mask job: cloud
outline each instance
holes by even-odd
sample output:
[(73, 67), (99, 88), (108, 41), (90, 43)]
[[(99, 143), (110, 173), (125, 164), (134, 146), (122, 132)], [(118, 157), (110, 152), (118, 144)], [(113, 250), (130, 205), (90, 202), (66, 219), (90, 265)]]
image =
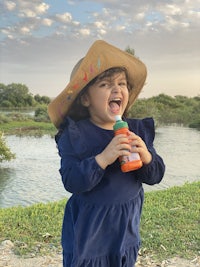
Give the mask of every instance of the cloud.
[[(59, 76), (58, 83), (64, 84), (67, 80), (74, 63), (87, 52), (87, 48), (97, 39), (104, 39), (124, 50), (128, 45), (135, 50), (137, 56), (147, 64), (149, 71), (148, 85), (158, 83), (160, 88), (171, 86), (178, 82), (178, 87), (186, 87), (186, 73), (191, 80), (193, 74), (193, 87), (199, 88), (197, 73), (200, 63), (199, 47), (200, 39), (200, 0), (177, 0), (161, 1), (135, 0), (113, 1), (109, 0), (85, 1), (70, 1), (60, 0), (60, 5), (48, 0), (20, 0), (10, 1), (2, 0), (0, 4), (1, 26), (0, 38), (1, 60), (1, 78), (3, 82), (23, 81), (32, 88), (40, 87), (40, 83), (44, 84), (50, 80), (49, 85), (43, 85), (49, 88), (57, 81), (52, 81), (54, 76)], [(181, 79), (176, 78), (176, 74), (184, 80), (181, 86)], [(31, 79), (36, 75), (40, 75), (38, 79)]]
[(80, 31), (79, 31), (82, 35), (87, 36), (91, 35), (90, 34), (90, 29), (86, 28), (84, 29), (80, 29)]
[(56, 16), (55, 16), (59, 22), (66, 23), (73, 21), (72, 20), (72, 15), (70, 13), (66, 12), (67, 13), (60, 14), (56, 14)]
[[(94, 36), (99, 36), (99, 34), (105, 35), (108, 30), (126, 31), (127, 33), (140, 31), (140, 33), (145, 33), (149, 31), (155, 31), (159, 33), (165, 32), (172, 32), (175, 30), (183, 31), (186, 29), (194, 30), (194, 27), (200, 26), (199, 23), (200, 12), (198, 6), (200, 0), (192, 1), (183, 1), (179, 0), (175, 2), (173, 1), (151, 1), (151, 4), (148, 0), (130, 2), (130, 0), (122, 2), (118, 1), (95, 1), (105, 5), (100, 10), (90, 13), (90, 21), (85, 23), (78, 21), (73, 19), (73, 15), (69, 12), (65, 12), (53, 14), (49, 14), (47, 13), (51, 6), (48, 4), (39, 0), (32, 2), (25, 0), (16, 0), (16, 2), (8, 1), (3, 0), (4, 11), (14, 15), (15, 18), (19, 18), (18, 23), (9, 23), (9, 25), (4, 25), (2, 33), (14, 36), (15, 31), (16, 33), (16, 38), (20, 38), (19, 33), (24, 34), (24, 31), (20, 30), (24, 24), (25, 26), (31, 30), (28, 32), (36, 36), (41, 30), (45, 26), (51, 27), (54, 23), (54, 33), (58, 32), (62, 35), (62, 28), (64, 35), (66, 28), (62, 26), (67, 23), (69, 32), (77, 36), (77, 33), (82, 33), (85, 35), (85, 29), (91, 28), (89, 32)], [(71, 5), (76, 3), (71, 1)], [(56, 22), (57, 27), (55, 26), (54, 22)]]
[(5, 1), (5, 6), (8, 11), (11, 11), (15, 9), (16, 7), (16, 3), (15, 3), (11, 1), (7, 1), (6, 3)]
[(48, 18), (44, 18), (43, 20), (42, 18), (42, 24), (49, 27), (55, 22), (53, 20)]

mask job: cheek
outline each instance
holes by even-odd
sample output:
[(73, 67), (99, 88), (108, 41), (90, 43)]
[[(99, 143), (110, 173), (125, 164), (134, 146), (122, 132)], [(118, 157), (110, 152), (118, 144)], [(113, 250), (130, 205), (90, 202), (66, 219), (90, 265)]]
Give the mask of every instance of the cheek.
[(127, 92), (124, 93), (124, 98), (126, 103), (127, 102), (128, 104), (129, 97), (129, 93), (127, 89)]
[(106, 93), (99, 93), (97, 94), (96, 95), (96, 100), (97, 102), (103, 104), (101, 105), (106, 104), (108, 103), (109, 95)]

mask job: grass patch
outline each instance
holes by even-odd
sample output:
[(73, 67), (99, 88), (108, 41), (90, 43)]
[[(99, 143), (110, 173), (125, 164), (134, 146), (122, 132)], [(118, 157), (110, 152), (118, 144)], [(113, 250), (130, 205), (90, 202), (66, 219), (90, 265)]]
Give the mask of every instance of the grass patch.
[[(181, 187), (175, 187), (165, 190), (145, 193), (145, 201), (141, 224), (142, 248), (145, 253), (150, 254), (159, 259), (164, 259), (177, 255), (186, 258), (191, 258), (198, 255), (199, 243), (199, 204), (200, 182), (190, 184), (186, 184)], [(4, 208), (0, 209), (0, 241), (8, 239), (15, 243), (15, 253), (22, 255), (27, 255), (32, 253), (37, 254), (45, 254), (56, 250), (61, 251), (60, 238), (64, 208), (66, 200), (45, 204), (38, 204), (28, 207), (24, 207)]]
[(39, 137), (46, 134), (53, 136), (54, 136), (56, 132), (56, 128), (55, 127), (52, 123), (48, 122), (37, 122), (32, 120), (28, 120), (26, 121), (13, 121), (1, 124), (1, 131), (5, 133), (7, 135), (28, 136), (37, 136)]
[(27, 207), (22, 207), (4, 208), (0, 209), (0, 241), (8, 239), (14, 242), (15, 247), (14, 248), (15, 253), (19, 255), (36, 254), (46, 254), (56, 250), (60, 250), (60, 237), (64, 207), (67, 200), (62, 200), (62, 201), (45, 204), (37, 204)]
[(200, 227), (200, 219), (199, 215), (200, 208), (199, 204), (200, 186), (200, 182), (186, 184), (181, 187), (174, 187), (167, 190), (146, 193), (146, 194), (141, 223), (142, 248), (146, 250), (148, 254), (152, 254), (159, 259), (163, 259), (177, 255), (184, 258), (190, 258), (199, 254), (200, 242), (199, 233)]

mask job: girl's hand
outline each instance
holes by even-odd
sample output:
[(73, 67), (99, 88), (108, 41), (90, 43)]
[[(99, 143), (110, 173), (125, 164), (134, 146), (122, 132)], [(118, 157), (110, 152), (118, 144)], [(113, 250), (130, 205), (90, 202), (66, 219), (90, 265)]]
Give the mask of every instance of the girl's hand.
[(119, 156), (128, 156), (130, 155), (130, 151), (132, 150), (130, 142), (130, 137), (126, 135), (122, 134), (115, 136), (103, 151), (95, 157), (96, 160), (99, 165), (102, 169), (104, 169), (109, 165), (113, 163)]
[(139, 153), (140, 157), (142, 161), (145, 165), (150, 163), (152, 159), (152, 155), (151, 154), (148, 150), (144, 141), (137, 135), (130, 131), (129, 132), (129, 136), (128, 136), (130, 147), (131, 145), (131, 152), (135, 152)]

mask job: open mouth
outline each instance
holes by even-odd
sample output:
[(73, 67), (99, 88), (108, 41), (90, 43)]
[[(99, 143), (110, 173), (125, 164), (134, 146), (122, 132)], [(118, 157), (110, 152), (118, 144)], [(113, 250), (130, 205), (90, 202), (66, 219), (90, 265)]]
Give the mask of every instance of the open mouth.
[(116, 99), (112, 99), (109, 103), (109, 106), (112, 112), (116, 114), (117, 113), (119, 112), (122, 101), (121, 99), (117, 98)]

